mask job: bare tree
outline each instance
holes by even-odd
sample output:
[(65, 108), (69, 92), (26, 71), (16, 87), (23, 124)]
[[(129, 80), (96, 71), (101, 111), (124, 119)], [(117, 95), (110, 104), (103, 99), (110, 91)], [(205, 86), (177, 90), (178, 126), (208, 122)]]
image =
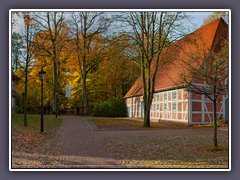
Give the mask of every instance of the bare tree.
[(214, 135), (213, 140), (215, 148), (218, 146), (217, 137), (217, 107), (221, 102), (224, 103), (226, 98), (228, 95), (228, 39), (221, 37), (221, 41), (214, 47), (208, 51), (204, 47), (204, 45), (200, 45), (192, 41), (195, 51), (187, 54), (186, 56), (190, 58), (182, 59), (183, 65), (181, 75), (182, 83), (185, 84), (187, 89), (191, 92), (198, 94), (205, 95), (208, 99), (212, 101), (213, 105), (213, 111), (214, 131)]
[(71, 18), (69, 23), (71, 26), (71, 33), (73, 37), (74, 47), (75, 54), (77, 55), (77, 62), (79, 67), (79, 71), (81, 75), (82, 98), (82, 102), (84, 114), (87, 114), (88, 111), (87, 106), (87, 90), (86, 83), (87, 75), (99, 62), (103, 60), (102, 53), (103, 50), (105, 46), (102, 43), (103, 47), (97, 47), (100, 48), (99, 52), (94, 58), (90, 58), (89, 53), (91, 53), (94, 38), (104, 33), (110, 25), (111, 23), (110, 19), (102, 12), (74, 12), (72, 13), (71, 14)]
[(144, 122), (143, 126), (150, 127), (150, 110), (155, 89), (155, 80), (159, 65), (163, 66), (169, 64), (170, 60), (166, 58), (162, 55), (165, 48), (177, 39), (182, 36), (181, 20), (186, 16), (180, 12), (131, 12), (129, 13), (125, 13), (121, 18), (124, 23), (125, 21), (126, 29), (130, 29), (130, 32), (127, 32), (131, 39), (132, 45), (135, 49), (128, 53), (141, 67), (141, 74), (143, 89), (144, 115)]

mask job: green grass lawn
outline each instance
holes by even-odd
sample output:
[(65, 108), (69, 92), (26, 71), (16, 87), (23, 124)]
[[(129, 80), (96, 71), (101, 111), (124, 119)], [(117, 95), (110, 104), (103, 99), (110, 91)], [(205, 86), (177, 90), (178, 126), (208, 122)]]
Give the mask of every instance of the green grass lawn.
[(48, 115), (44, 116), (44, 124), (45, 130), (43, 134), (40, 133), (40, 115), (28, 115), (27, 118), (28, 126), (24, 126), (24, 122), (23, 115), (21, 114), (16, 114), (12, 116), (12, 123), (11, 121), (12, 129), (12, 150), (15, 151), (32, 152), (38, 148), (40, 148), (44, 143), (47, 139), (51, 138), (55, 131), (60, 125), (62, 123), (62, 119), (58, 118), (56, 118), (52, 115)]
[[(35, 130), (40, 131), (40, 115), (27, 115), (27, 119), (28, 125), (26, 128), (24, 125), (24, 118), (22, 114), (16, 114), (12, 116), (12, 128), (18, 128), (22, 129), (22, 128), (26, 130)], [(62, 122), (62, 119), (58, 118), (54, 118), (56, 117), (53, 115), (45, 115), (44, 118), (44, 125), (46, 133), (52, 132), (51, 131), (52, 129), (59, 126)]]

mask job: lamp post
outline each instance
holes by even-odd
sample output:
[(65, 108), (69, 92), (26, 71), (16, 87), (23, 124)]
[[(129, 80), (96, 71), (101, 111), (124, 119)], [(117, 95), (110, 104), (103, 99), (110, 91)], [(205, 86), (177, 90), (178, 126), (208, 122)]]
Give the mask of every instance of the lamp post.
[(43, 101), (43, 82), (45, 78), (46, 73), (43, 69), (43, 67), (41, 71), (39, 71), (38, 75), (39, 73), (39, 78), (41, 81), (41, 109), (40, 116), (41, 114), (40, 122), (41, 120), (40, 126), (40, 130), (42, 134), (44, 131), (44, 116)]
[(69, 67), (66, 72), (66, 89), (65, 96), (67, 99), (67, 104), (65, 108), (66, 108), (66, 112), (68, 113), (71, 112), (71, 107), (69, 102), (70, 94), (70, 88), (71, 88), (69, 84), (68, 83), (68, 78), (70, 75)]

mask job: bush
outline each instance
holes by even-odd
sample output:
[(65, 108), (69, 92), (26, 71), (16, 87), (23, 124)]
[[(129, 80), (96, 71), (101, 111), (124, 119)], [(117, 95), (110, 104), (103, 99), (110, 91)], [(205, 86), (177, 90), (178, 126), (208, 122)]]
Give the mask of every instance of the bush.
[(119, 98), (113, 98), (106, 101), (103, 101), (95, 104), (93, 110), (93, 116), (102, 117), (125, 117), (126, 115), (126, 108), (124, 100)]

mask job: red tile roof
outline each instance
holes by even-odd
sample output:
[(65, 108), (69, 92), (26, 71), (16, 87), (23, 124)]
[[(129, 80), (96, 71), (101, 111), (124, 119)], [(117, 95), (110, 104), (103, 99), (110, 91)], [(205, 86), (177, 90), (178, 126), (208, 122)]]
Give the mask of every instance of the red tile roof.
[[(181, 66), (182, 59), (189, 59), (189, 53), (194, 54), (194, 52), (198, 52), (199, 57), (203, 59), (204, 53), (208, 53), (210, 49), (214, 49), (218, 47), (223, 38), (226, 38), (228, 35), (228, 26), (221, 17), (220, 19), (215, 20), (210, 23), (203, 26), (179, 40), (176, 41), (169, 46), (165, 49), (162, 56), (172, 59), (171, 64), (164, 68), (162, 64), (159, 64), (155, 82), (155, 92), (161, 91), (173, 88), (176, 88), (176, 84), (180, 85), (179, 84), (181, 80), (180, 75), (181, 77), (181, 72), (182, 64)], [(125, 96), (125, 98), (135, 96), (142, 95), (142, 79), (140, 75), (138, 78), (130, 89)], [(199, 53), (200, 50), (203, 53)], [(194, 44), (190, 42), (194, 42), (195, 46)]]

